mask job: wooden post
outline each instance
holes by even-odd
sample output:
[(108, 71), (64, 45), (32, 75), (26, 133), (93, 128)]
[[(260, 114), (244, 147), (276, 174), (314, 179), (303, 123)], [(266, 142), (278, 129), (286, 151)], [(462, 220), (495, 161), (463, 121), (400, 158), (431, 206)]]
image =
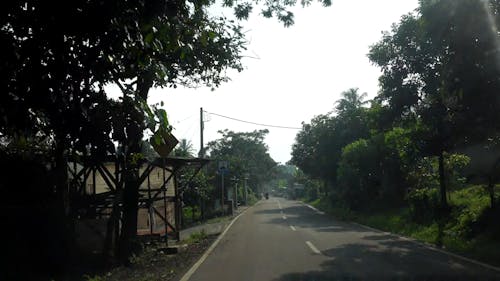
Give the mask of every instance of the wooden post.
[(163, 195), (164, 208), (165, 224), (165, 240), (167, 248), (168, 246), (168, 227), (167, 220), (168, 216), (167, 211), (166, 189), (166, 184), (165, 182), (166, 178), (165, 171), (166, 167), (165, 169), (166, 162), (165, 164), (165, 158), (162, 157), (162, 172), (163, 178), (162, 176), (163, 187), (163, 191), (162, 189)]
[(153, 206), (152, 205), (153, 203), (151, 199), (151, 193), (150, 178), (150, 174), (149, 172), (147, 177), (148, 193), (148, 212), (149, 218), (150, 234), (153, 234), (154, 229), (153, 228), (153, 217), (154, 215), (152, 211)]
[(178, 193), (177, 182), (177, 174), (176, 176), (177, 170), (173, 166), (172, 172), (174, 175), (172, 180), (173, 180), (174, 189), (175, 193), (175, 208), (174, 206), (175, 212), (175, 222), (174, 222), (176, 234), (176, 240), (180, 242), (180, 224), (181, 218), (180, 214), (181, 210), (181, 206), (180, 197)]

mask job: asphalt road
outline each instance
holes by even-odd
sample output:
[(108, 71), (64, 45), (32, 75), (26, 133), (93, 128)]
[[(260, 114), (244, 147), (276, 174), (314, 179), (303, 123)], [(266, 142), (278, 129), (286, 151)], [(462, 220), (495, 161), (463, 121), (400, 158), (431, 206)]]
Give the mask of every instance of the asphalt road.
[(219, 243), (191, 276), (190, 280), (210, 281), (231, 280), (266, 281), (312, 281), (335, 280), (500, 280), (500, 272), (470, 262), (441, 252), (432, 250), (425, 246), (385, 233), (368, 229), (358, 225), (335, 220), (299, 202), (278, 198), (271, 198), (262, 201), (241, 215), (222, 238)]

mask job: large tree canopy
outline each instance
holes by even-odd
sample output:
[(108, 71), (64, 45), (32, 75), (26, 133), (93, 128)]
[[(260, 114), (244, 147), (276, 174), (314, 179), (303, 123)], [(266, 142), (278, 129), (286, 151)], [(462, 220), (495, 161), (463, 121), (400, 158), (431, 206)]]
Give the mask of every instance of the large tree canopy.
[(497, 113), (500, 103), (498, 92), (500, 85), (500, 69), (498, 48), (497, 17), (498, 1), (459, 1), (443, 0), (441, 1), (422, 1), (418, 12), (403, 17), (400, 23), (394, 26), (392, 32), (385, 34), (381, 41), (371, 47), (369, 58), (377, 65), (381, 67), (383, 73), (380, 78), (381, 92), (378, 99), (387, 104), (391, 111), (395, 122), (418, 120), (419, 135), (422, 141), (422, 152), (439, 156), (439, 166), (442, 204), (446, 205), (445, 167), (443, 153), (451, 150), (458, 144), (467, 144), (473, 141), (482, 141), (493, 137), (498, 128), (499, 117)]
[(261, 130), (250, 132), (236, 132), (225, 130), (219, 132), (223, 135), (221, 138), (211, 142), (207, 146), (211, 158), (215, 160), (221, 160), (228, 161), (229, 165), (230, 176), (234, 176), (240, 179), (245, 178), (247, 173), (249, 176), (248, 185), (256, 192), (261, 191), (264, 184), (272, 178), (273, 173), (273, 169), (277, 164), (270, 156), (268, 152), (268, 148), (264, 141), (266, 135), (269, 130)]
[(342, 93), (342, 98), (336, 104), (335, 111), (326, 115), (319, 115), (312, 119), (310, 124), (303, 124), (302, 130), (297, 134), (295, 143), (292, 148), (292, 157), (291, 162), (308, 174), (317, 179), (321, 179), (331, 183), (335, 182), (338, 163), (344, 146), (360, 138), (366, 137), (368, 133), (367, 122), (367, 111), (363, 106), (366, 102), (363, 100), (366, 94), (360, 94), (357, 89), (350, 89)]

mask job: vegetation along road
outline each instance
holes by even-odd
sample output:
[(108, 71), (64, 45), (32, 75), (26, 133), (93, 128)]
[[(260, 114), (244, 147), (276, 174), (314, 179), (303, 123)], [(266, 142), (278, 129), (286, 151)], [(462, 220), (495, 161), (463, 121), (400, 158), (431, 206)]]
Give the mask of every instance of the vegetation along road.
[(370, 229), (363, 226), (334, 220), (318, 210), (299, 202), (274, 197), (260, 202), (239, 217), (221, 239), (217, 245), (201, 264), (196, 265), (185, 275), (183, 280), (310, 280), (487, 280), (500, 279), (500, 271), (451, 255), (394, 235)]

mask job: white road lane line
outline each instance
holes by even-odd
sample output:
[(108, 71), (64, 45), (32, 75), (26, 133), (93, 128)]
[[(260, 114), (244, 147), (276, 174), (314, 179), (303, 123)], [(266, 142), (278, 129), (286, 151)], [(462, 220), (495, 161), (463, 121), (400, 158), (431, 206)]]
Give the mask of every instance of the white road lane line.
[(191, 277), (196, 271), (212, 252), (217, 246), (222, 239), (226, 234), (234, 223), (244, 214), (249, 210), (253, 208), (256, 204), (245, 210), (233, 219), (230, 223), (225, 229), (217, 238), (213, 243), (204, 253), (200, 258), (184, 275), (180, 280), (181, 281), (188, 281)]
[(312, 251), (313, 252), (316, 254), (320, 255), (322, 253), (309, 241), (304, 242), (307, 244)]
[(296, 231), (296, 228), (292, 225), (290, 225), (290, 228), (293, 230), (291, 231)]
[(279, 209), (282, 209), (281, 205), (279, 201), (280, 200), (276, 200), (276, 201), (278, 204)]
[(284, 214), (282, 217), (285, 221), (287, 218)]

